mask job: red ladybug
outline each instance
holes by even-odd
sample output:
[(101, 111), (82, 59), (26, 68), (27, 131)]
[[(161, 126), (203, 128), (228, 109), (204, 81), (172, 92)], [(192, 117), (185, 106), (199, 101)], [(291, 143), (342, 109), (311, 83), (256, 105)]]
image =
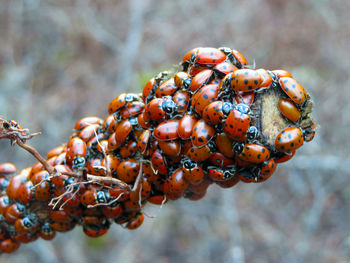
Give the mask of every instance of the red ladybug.
[(26, 210), (25, 206), (19, 203), (13, 203), (13, 204), (9, 206), (4, 215), (7, 222), (13, 224), (17, 219), (22, 218), (25, 216)]
[(208, 175), (212, 180), (217, 181), (224, 181), (229, 179), (235, 176), (236, 169), (233, 167), (224, 168), (220, 168), (215, 166), (209, 166), (208, 169)]
[(204, 161), (208, 159), (212, 154), (212, 153), (208, 144), (204, 146), (199, 148), (197, 147), (193, 147), (189, 148), (185, 154), (187, 157), (194, 161)]
[(174, 79), (173, 77), (165, 81), (157, 88), (155, 92), (155, 96), (158, 98), (161, 98), (165, 96), (171, 96), (175, 93), (178, 88), (175, 84)]
[(169, 99), (156, 98), (152, 100), (146, 105), (144, 113), (146, 118), (145, 120), (159, 121), (164, 120), (165, 116), (169, 116), (175, 113), (177, 108), (176, 105), (173, 100)]
[(195, 125), (198, 120), (193, 114), (186, 114), (180, 119), (179, 123), (177, 133), (178, 131), (178, 136), (182, 139), (186, 140), (191, 138), (194, 125)]
[(128, 160), (123, 160), (119, 165), (116, 172), (117, 176), (117, 178), (121, 180), (126, 183), (132, 183), (136, 178), (138, 174), (140, 169), (140, 165), (139, 162), (133, 159), (126, 159)]
[(67, 149), (66, 162), (74, 169), (78, 170), (83, 168), (85, 164), (85, 158), (87, 151), (87, 147), (85, 142), (81, 139), (77, 137), (73, 137), (67, 144)]
[(206, 65), (214, 65), (224, 61), (226, 59), (226, 55), (221, 51), (219, 49), (208, 47), (200, 47), (198, 48), (192, 49), (192, 50), (186, 53), (183, 59), (183, 63), (197, 64)]
[(125, 142), (126, 138), (128, 137), (132, 130), (132, 126), (131, 122), (127, 119), (125, 120), (124, 120), (120, 123), (118, 125), (114, 134), (115, 140), (117, 143), (117, 145), (120, 145)]
[(282, 89), (291, 100), (295, 103), (299, 105), (304, 103), (308, 96), (308, 95), (305, 90), (297, 81), (292, 78), (288, 77), (283, 77), (279, 79), (279, 84)]
[(198, 166), (197, 162), (195, 162), (187, 158), (182, 161), (183, 165), (183, 171), (185, 180), (193, 184), (197, 184), (201, 183), (205, 175), (204, 171), (203, 170), (200, 166)]
[(235, 101), (239, 104), (245, 104), (249, 106), (253, 104), (255, 97), (256, 92), (255, 91), (249, 92), (244, 92), (238, 91), (235, 97)]
[(173, 141), (159, 141), (158, 144), (159, 148), (163, 151), (163, 153), (169, 156), (179, 156), (179, 155), (181, 152), (181, 145), (179, 141), (177, 140)]
[(237, 141), (243, 141), (246, 139), (246, 135), (247, 131), (250, 126), (250, 116), (247, 114), (249, 110), (249, 107), (245, 104), (238, 104), (234, 110), (229, 114), (224, 124), (224, 128), (223, 129), (225, 133), (229, 135), (230, 138)]
[(129, 102), (139, 100), (139, 98), (137, 94), (127, 93), (122, 93), (111, 101), (108, 107), (108, 113), (111, 114), (115, 113), (121, 109)]
[(283, 129), (277, 136), (275, 140), (275, 145), (278, 150), (282, 152), (292, 152), (294, 151), (303, 145), (304, 141), (303, 134), (300, 128), (296, 127), (290, 127)]
[(135, 218), (131, 219), (127, 224), (126, 227), (131, 230), (134, 230), (141, 226), (144, 220), (144, 216), (142, 212), (141, 212), (137, 214)]
[(215, 125), (220, 123), (223, 122), (230, 113), (234, 108), (234, 107), (231, 103), (227, 102), (217, 101), (213, 101), (215, 102), (210, 103), (205, 109), (202, 116), (203, 118), (207, 123)]
[(166, 160), (163, 155), (162, 155), (160, 151), (157, 150), (152, 154), (151, 159), (152, 165), (154, 170), (158, 173), (162, 175), (167, 175), (168, 169), (167, 165)]
[(117, 202), (115, 202), (110, 205), (106, 206), (102, 206), (102, 211), (105, 216), (112, 219), (120, 217), (123, 213), (123, 209), (122, 205)]
[(181, 71), (179, 72), (177, 72), (174, 76), (174, 82), (177, 87), (180, 88), (188, 89), (190, 85), (192, 80), (190, 76), (187, 72)]
[(248, 66), (248, 63), (245, 57), (239, 52), (237, 50), (226, 47), (220, 47), (219, 50), (220, 50), (224, 53), (225, 53), (229, 61), (240, 69), (245, 67)]
[(226, 61), (224, 62), (222, 62), (216, 65), (215, 66), (213, 69), (214, 73), (220, 78), (222, 78), (228, 74), (233, 72), (238, 69), (238, 68), (231, 63)]
[(15, 251), (19, 248), (20, 244), (19, 242), (9, 238), (9, 239), (2, 240), (0, 243), (0, 251), (1, 251), (5, 253), (11, 253)]
[(153, 136), (158, 140), (166, 141), (171, 140), (175, 140), (179, 138), (178, 131), (179, 124), (179, 120), (175, 120), (177, 119), (173, 120), (168, 120), (161, 123), (155, 128), (153, 132)]
[(1, 163), (0, 166), (0, 176), (5, 176), (5, 177), (10, 174), (17, 172), (15, 171), (17, 170), (15, 165), (11, 163)]
[(212, 139), (215, 134), (215, 129), (204, 121), (203, 119), (199, 119), (201, 120), (197, 121), (193, 128), (192, 135), (192, 140), (193, 146), (198, 147), (200, 147), (206, 145)]
[(137, 101), (132, 101), (134, 102), (129, 102), (121, 109), (119, 114), (118, 116), (119, 118), (117, 119), (126, 119), (130, 118), (139, 114), (143, 111), (145, 106), (143, 102)]
[(199, 89), (199, 91), (193, 96), (191, 104), (195, 111), (202, 116), (203, 116), (203, 112), (207, 105), (214, 101), (218, 98), (219, 86), (218, 84), (208, 84), (210, 85), (206, 85)]
[(195, 93), (198, 89), (207, 84), (211, 81), (214, 75), (213, 73), (215, 73), (210, 69), (205, 69), (194, 76), (192, 80), (189, 88), (192, 93)]
[(289, 120), (293, 122), (297, 122), (300, 119), (301, 113), (295, 104), (291, 101), (287, 99), (281, 98), (278, 103), (279, 111), (280, 109), (281, 114)]
[(225, 133), (219, 133), (221, 134), (217, 134), (215, 138), (215, 142), (219, 151), (225, 156), (228, 158), (232, 158), (234, 157), (233, 144), (233, 140)]
[(155, 78), (153, 78), (149, 80), (146, 84), (143, 89), (142, 96), (143, 101), (146, 103), (148, 98), (150, 94), (154, 92), (154, 91), (157, 87), (156, 81)]
[(237, 143), (234, 147), (235, 152), (237, 153), (237, 157), (245, 161), (257, 164), (262, 163), (266, 161), (270, 158), (270, 151), (264, 146), (257, 144), (249, 144)]
[(98, 126), (102, 124), (102, 119), (98, 118), (100, 117), (90, 116), (92, 117), (86, 117), (81, 119), (75, 124), (74, 129), (77, 130), (81, 130), (88, 126), (93, 125), (98, 125)]
[(29, 203), (31, 200), (33, 196), (33, 184), (31, 181), (27, 181), (18, 188), (17, 195), (17, 199), (20, 203), (25, 204)]
[(174, 94), (173, 99), (174, 102), (177, 106), (177, 111), (178, 113), (182, 113), (186, 111), (188, 107), (190, 100), (190, 94), (188, 91), (184, 90), (179, 90)]

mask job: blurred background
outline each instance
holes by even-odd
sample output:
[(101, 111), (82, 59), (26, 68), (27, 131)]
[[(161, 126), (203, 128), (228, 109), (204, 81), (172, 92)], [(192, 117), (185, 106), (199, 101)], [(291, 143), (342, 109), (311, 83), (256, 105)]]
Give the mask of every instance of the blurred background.
[[(233, 0), (168, 1), (142, 0), (119, 1), (105, 0), (96, 1), (80, 0), (76, 1), (0, 0), (0, 115), (7, 119), (17, 120), (22, 126), (44, 134), (29, 142), (44, 154), (50, 149), (67, 141), (76, 121), (85, 116), (107, 116), (107, 106), (110, 100), (122, 92), (140, 92), (147, 80), (160, 71), (170, 69), (181, 60), (185, 52), (197, 46), (230, 46), (244, 54), (251, 64), (255, 62), (258, 68), (275, 69), (282, 68), (290, 71), (312, 96), (315, 102), (314, 116), (318, 124), (317, 134), (313, 142), (302, 147), (291, 161), (280, 166), (274, 176), (267, 182), (260, 184), (239, 184), (232, 189), (221, 189), (215, 186), (210, 187), (205, 198), (199, 201), (179, 200), (161, 208), (150, 205), (146, 206), (147, 217), (141, 229), (130, 231), (114, 225), (105, 237), (97, 239), (86, 238), (78, 226), (74, 231), (59, 235), (51, 242), (41, 240), (23, 246), (14, 255), (1, 255), (0, 262), (129, 262), (176, 263), (180, 262), (291, 263), (350, 262), (350, 171), (349, 141), (350, 112), (350, 54), (350, 2), (342, 0), (312, 0), (308, 1), (260, 0), (243, 1)], [(0, 160), (14, 162), (20, 169), (34, 164), (35, 160), (21, 148), (11, 148), (8, 141), (0, 141)]]

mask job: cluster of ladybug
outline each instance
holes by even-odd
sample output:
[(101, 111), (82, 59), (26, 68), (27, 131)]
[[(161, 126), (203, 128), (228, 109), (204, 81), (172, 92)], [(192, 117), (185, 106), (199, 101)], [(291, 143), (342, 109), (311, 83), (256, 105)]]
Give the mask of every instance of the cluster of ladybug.
[[(40, 162), (19, 172), (15, 177), (8, 176), (16, 171), (16, 167), (8, 163), (0, 164), (0, 186), (3, 194), (0, 198), (1, 227), (0, 232), (0, 251), (9, 253), (17, 249), (21, 243), (30, 242), (40, 237), (47, 240), (54, 238), (56, 232), (64, 232), (73, 229), (75, 225), (81, 225), (85, 234), (91, 237), (97, 237), (106, 233), (111, 223), (123, 224), (127, 229), (134, 229), (140, 226), (144, 219), (142, 208), (147, 202), (158, 205), (183, 197), (193, 200), (201, 199), (206, 193), (208, 186), (214, 183), (224, 188), (229, 188), (240, 182), (263, 182), (274, 173), (277, 164), (288, 161), (305, 141), (311, 141), (315, 133), (315, 125), (305, 109), (310, 98), (301, 85), (293, 79), (289, 72), (282, 70), (251, 69), (243, 55), (229, 48), (195, 48), (185, 55), (181, 64), (182, 69), (174, 74), (163, 72), (148, 81), (141, 94), (122, 94), (111, 101), (108, 107), (109, 116), (103, 120), (97, 117), (87, 117), (76, 122), (75, 130), (67, 144), (53, 149), (47, 155), (47, 161), (56, 171), (51, 175)], [(289, 125), (278, 132), (273, 144), (267, 142), (259, 124), (259, 109), (252, 109), (257, 97), (270, 89), (279, 90), (278, 110)], [(95, 181), (87, 179), (88, 175), (115, 180)], [(307, 125), (301, 125), (306, 118), (310, 120)]]

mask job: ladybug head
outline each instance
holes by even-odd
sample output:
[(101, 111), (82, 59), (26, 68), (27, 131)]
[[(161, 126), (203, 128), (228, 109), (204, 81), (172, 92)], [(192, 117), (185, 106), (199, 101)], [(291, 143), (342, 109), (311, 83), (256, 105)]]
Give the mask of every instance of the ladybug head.
[(248, 114), (248, 113), (250, 110), (249, 106), (247, 104), (241, 103), (239, 104), (237, 104), (235, 108), (235, 109), (244, 114)]
[(233, 104), (228, 102), (225, 102), (222, 106), (222, 111), (226, 117), (227, 116), (229, 115), (229, 114), (234, 108)]
[(227, 55), (228, 54), (232, 53), (232, 49), (228, 47), (219, 47), (218, 49)]
[(195, 168), (197, 165), (197, 163), (188, 158), (186, 158), (185, 160), (184, 158), (183, 165), (184, 168), (189, 170)]
[(165, 100), (162, 105), (162, 107), (164, 111), (167, 115), (169, 115), (173, 114), (176, 110), (177, 106), (173, 100)]
[(108, 202), (108, 198), (105, 192), (103, 191), (98, 191), (96, 195), (96, 199), (97, 203), (106, 203)]
[(73, 159), (73, 163), (72, 168), (75, 170), (80, 170), (84, 168), (85, 164), (85, 162), (86, 162), (84, 157), (78, 156), (77, 156)]
[(234, 150), (236, 154), (240, 154), (243, 150), (244, 146), (244, 143), (235, 143), (233, 147), (233, 151)]
[(256, 139), (259, 135), (259, 133), (258, 129), (254, 126), (250, 126), (246, 133), (247, 137), (248, 140), (252, 140)]

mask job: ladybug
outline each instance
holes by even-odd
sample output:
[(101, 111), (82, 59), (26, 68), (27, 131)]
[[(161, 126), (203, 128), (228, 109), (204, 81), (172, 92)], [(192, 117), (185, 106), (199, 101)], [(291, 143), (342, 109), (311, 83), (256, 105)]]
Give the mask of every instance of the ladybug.
[(51, 197), (51, 187), (49, 182), (48, 181), (44, 181), (44, 178), (41, 183), (38, 183), (35, 187), (34, 192), (34, 196), (36, 200), (41, 201), (48, 201)]
[(133, 189), (130, 193), (130, 200), (133, 201), (140, 202), (140, 200), (144, 200), (148, 198), (150, 196), (151, 192), (151, 185), (149, 181), (145, 178), (143, 176), (136, 188), (136, 190)]
[(144, 220), (144, 216), (142, 212), (138, 213), (135, 217), (136, 218), (131, 219), (127, 224), (126, 227), (131, 230), (134, 230), (141, 226)]
[(177, 107), (174, 101), (170, 99), (156, 98), (152, 100), (146, 105), (144, 113), (146, 118), (145, 117), (145, 121), (151, 120), (154, 121), (160, 121), (166, 117), (164, 116), (169, 116), (175, 113)]
[(180, 119), (177, 132), (179, 137), (182, 139), (186, 140), (191, 138), (194, 125), (195, 125), (198, 120), (197, 119), (193, 114), (186, 114)]
[(192, 50), (186, 53), (183, 59), (183, 63), (195, 64), (208, 65), (214, 65), (224, 61), (226, 59), (226, 55), (221, 51), (219, 49), (208, 47), (200, 47), (198, 48), (192, 49)]
[(190, 94), (188, 91), (184, 90), (178, 90), (173, 96), (173, 100), (177, 107), (177, 112), (179, 113), (183, 113), (187, 110), (190, 100)]
[(262, 80), (261, 85), (260, 83), (260, 88), (267, 88), (272, 84), (273, 80), (272, 76), (264, 69), (257, 69), (256, 72), (261, 76)]
[(33, 195), (33, 184), (31, 181), (27, 181), (18, 188), (17, 193), (17, 199), (20, 203), (24, 204), (28, 204), (32, 199)]
[(120, 123), (118, 125), (114, 134), (115, 140), (119, 146), (123, 143), (124, 143), (126, 139), (132, 130), (132, 126), (131, 122), (127, 119), (125, 120), (124, 120)]
[(275, 70), (274, 69), (271, 73), (275, 75), (278, 75), (276, 76), (280, 78), (284, 77), (287, 77), (292, 78), (292, 77), (291, 73), (285, 70), (279, 69)]
[(145, 106), (143, 102), (137, 101), (133, 101), (135, 102), (128, 102), (125, 107), (124, 107), (121, 109), (117, 119), (126, 119), (130, 118), (139, 114), (143, 111)]
[(215, 74), (218, 78), (222, 78), (228, 74), (233, 72), (238, 69), (236, 66), (229, 62), (225, 61), (226, 62), (222, 62), (214, 66), (213, 70)]
[(33, 232), (37, 230), (39, 226), (39, 222), (37, 216), (33, 213), (32, 213), (27, 216), (26, 217), (17, 219), (14, 224), (14, 228), (17, 233), (24, 233)]
[(90, 139), (94, 137), (100, 133), (99, 129), (100, 125), (96, 124), (91, 125), (87, 126), (80, 131), (78, 135), (78, 137), (84, 141), (85, 142), (89, 141)]
[(230, 188), (234, 186), (238, 183), (239, 183), (240, 179), (236, 176), (234, 176), (224, 181), (216, 181), (215, 183), (222, 188)]
[(281, 163), (286, 162), (293, 158), (294, 154), (295, 156), (295, 151), (291, 151), (293, 152), (280, 153), (276, 159), (275, 157), (275, 162), (277, 163)]
[(257, 179), (258, 182), (262, 182), (267, 180), (275, 171), (277, 167), (276, 163), (274, 159), (270, 159), (270, 160), (264, 162), (261, 167), (260, 174)]
[(39, 233), (41, 238), (45, 240), (51, 240), (55, 237), (56, 233), (56, 231), (52, 228), (50, 223), (48, 222), (44, 222), (41, 226), (40, 231)]
[(185, 180), (193, 184), (198, 184), (202, 182), (205, 175), (204, 171), (203, 170), (199, 165), (198, 167), (198, 163), (191, 160), (191, 159), (186, 158), (182, 160), (183, 165), (182, 167)]
[(167, 203), (168, 200), (164, 194), (156, 194), (152, 195), (146, 200), (150, 203), (156, 205), (162, 205), (166, 203)]
[(205, 108), (205, 109), (203, 113), (203, 118), (207, 123), (215, 125), (220, 123), (224, 121), (229, 114), (234, 108), (233, 104), (226, 102), (219, 101), (215, 101), (211, 103)]
[(206, 195), (206, 191), (201, 192), (197, 193), (195, 192), (187, 191), (185, 192), (183, 197), (192, 201), (196, 201), (201, 199)]
[(151, 159), (152, 165), (154, 170), (155, 170), (157, 174), (163, 175), (167, 175), (168, 171), (166, 160), (160, 151), (157, 150), (152, 154)]
[(18, 191), (21, 185), (25, 183), (29, 177), (31, 173), (31, 168), (27, 168), (22, 170), (17, 175), (11, 178), (7, 187), (6, 191), (6, 195), (11, 199), (15, 200), (17, 199)]
[(130, 197), (130, 193), (128, 189), (126, 187), (118, 185), (119, 186), (114, 186), (110, 188), (109, 187), (108, 193), (111, 199), (113, 200), (117, 200), (120, 202), (122, 202), (128, 200)]
[(303, 145), (304, 141), (303, 134), (300, 128), (296, 127), (290, 127), (283, 129), (277, 136), (275, 140), (275, 146), (279, 151), (284, 152), (292, 152), (294, 151)]
[(308, 95), (305, 90), (297, 81), (292, 78), (288, 77), (283, 77), (279, 79), (279, 84), (282, 89), (286, 94), (294, 103), (299, 105), (303, 104), (306, 100), (308, 96)]
[(137, 144), (139, 152), (142, 154), (144, 154), (145, 153), (150, 141), (151, 132), (150, 130), (146, 130), (139, 136)]
[(188, 89), (190, 86), (192, 80), (190, 76), (187, 72), (181, 71), (179, 72), (177, 72), (174, 76), (174, 82), (177, 87), (180, 88)]
[(137, 122), (140, 127), (144, 129), (147, 129), (151, 127), (152, 125), (147, 121), (149, 121), (149, 117), (146, 117), (145, 112), (144, 110), (143, 112), (139, 114), (137, 118)]
[(236, 170), (234, 166), (225, 168), (221, 168), (214, 166), (209, 166), (207, 172), (208, 170), (208, 177), (215, 181), (223, 181), (227, 180), (231, 178), (236, 175), (235, 174)]
[(15, 165), (11, 163), (1, 163), (0, 166), (0, 176), (5, 176), (5, 177), (10, 174), (15, 173), (17, 170)]
[(66, 211), (62, 210), (53, 210), (55, 211), (50, 211), (49, 216), (50, 219), (56, 222), (63, 222), (63, 223), (72, 221), (71, 217), (70, 217)]
[(203, 119), (199, 119), (201, 120), (197, 121), (193, 128), (192, 135), (192, 142), (193, 146), (198, 147), (204, 146), (205, 145), (212, 139), (215, 134), (215, 129), (204, 121)]
[(258, 182), (259, 172), (260, 174), (259, 169), (255, 168), (251, 169), (246, 169), (240, 170), (240, 171), (236, 173), (236, 175), (242, 182), (247, 183), (256, 183)]
[(47, 159), (51, 159), (49, 158), (60, 155), (61, 153), (66, 151), (66, 147), (63, 145), (56, 147), (50, 150), (47, 154)]
[(122, 158), (127, 158), (132, 156), (136, 153), (137, 149), (137, 142), (133, 141), (128, 141), (125, 145), (120, 148), (120, 154)]
[(246, 133), (250, 126), (250, 116), (248, 115), (249, 109), (249, 107), (245, 104), (238, 104), (233, 111), (231, 111), (227, 118), (226, 118), (223, 129), (225, 133), (229, 135), (229, 137), (237, 141), (244, 141), (246, 138)]
[(252, 144), (236, 143), (234, 147), (234, 151), (236, 152), (238, 158), (248, 162), (255, 163), (255, 164), (262, 163), (266, 161), (270, 158), (270, 151), (264, 146), (257, 144)]
[(100, 126), (102, 123), (102, 119), (98, 118), (100, 117), (90, 116), (92, 117), (86, 117), (81, 119), (75, 124), (74, 129), (77, 130), (81, 130), (88, 126), (92, 125), (96, 125)]
[(136, 178), (140, 170), (140, 166), (139, 162), (133, 159), (125, 159), (127, 160), (123, 160), (119, 165), (116, 172), (117, 176), (117, 178), (121, 180), (126, 183), (132, 183)]
[(54, 222), (50, 224), (53, 229), (58, 232), (67, 232), (73, 229), (75, 225), (75, 223), (71, 222), (64, 223), (60, 222)]
[(199, 148), (197, 147), (193, 147), (189, 148), (185, 155), (189, 158), (194, 161), (204, 161), (208, 159), (212, 154), (212, 153), (208, 144), (204, 146)]
[(165, 181), (163, 187), (164, 192), (168, 197), (172, 195), (168, 195), (174, 193), (179, 194), (175, 196), (182, 196), (184, 192), (188, 185), (188, 182), (184, 177), (183, 169), (181, 168), (177, 168)]
[(106, 217), (111, 218), (113, 219), (118, 218), (123, 214), (123, 209), (122, 205), (117, 202), (115, 202), (110, 205), (106, 206), (102, 206), (102, 212)]
[(161, 123), (155, 128), (153, 132), (153, 136), (158, 140), (163, 141), (175, 140), (179, 138), (178, 131), (179, 124), (179, 120), (175, 119), (171, 120), (167, 120)]
[(169, 156), (179, 156), (179, 155), (181, 152), (181, 145), (179, 141), (177, 140), (173, 141), (159, 141), (158, 144), (159, 148), (163, 151), (163, 153)]
[(262, 82), (262, 78), (257, 71), (250, 69), (240, 69), (235, 71), (229, 75), (230, 85), (231, 89), (236, 92), (241, 91), (246, 92), (255, 90), (259, 88)]
[(79, 170), (83, 168), (84, 168), (85, 162), (85, 158), (87, 151), (87, 147), (85, 142), (81, 139), (77, 137), (73, 137), (67, 144), (68, 152), (67, 150), (66, 160), (67, 164), (68, 164), (75, 170)]
[(234, 97), (236, 102), (239, 104), (245, 104), (249, 106), (253, 104), (255, 97), (256, 92), (254, 91), (250, 92), (237, 92), (236, 96)]
[(194, 109), (199, 115), (203, 116), (203, 112), (207, 105), (214, 101), (218, 98), (219, 86), (218, 84), (208, 84), (210, 85), (206, 85), (199, 89), (199, 91), (193, 96), (191, 104)]
[(280, 109), (281, 114), (289, 120), (293, 122), (297, 122), (300, 119), (301, 113), (297, 107), (293, 102), (288, 99), (281, 98), (278, 103), (279, 111)]
[(107, 116), (105, 120), (103, 122), (102, 127), (103, 131), (108, 132), (106, 133), (111, 133), (115, 132), (115, 129), (117, 125), (118, 124), (116, 118), (112, 115), (108, 115), (110, 116)]
[(153, 184), (154, 185), (159, 185), (161, 183), (161, 179), (159, 175), (156, 172), (150, 163), (146, 163), (146, 162), (142, 164), (142, 169), (144, 178), (148, 180), (147, 181)]
[(226, 47), (220, 47), (219, 50), (220, 50), (224, 53), (225, 53), (228, 59), (231, 63), (239, 68), (239, 69), (244, 68), (249, 65), (245, 57), (239, 52), (237, 50)]
[(26, 209), (25, 206), (19, 203), (14, 203), (8, 207), (4, 215), (5, 218), (8, 223), (14, 223), (17, 219), (22, 218), (24, 217), (26, 213)]
[(192, 80), (189, 88), (192, 93), (195, 93), (198, 89), (207, 84), (211, 81), (214, 76), (214, 72), (210, 69), (205, 69), (194, 76)]
[(218, 167), (224, 167), (232, 165), (235, 163), (232, 159), (226, 157), (220, 152), (215, 152), (210, 156), (209, 161), (212, 165), (214, 165)]
[(143, 89), (142, 95), (142, 99), (145, 103), (149, 102), (147, 101), (150, 96), (150, 94), (154, 93), (154, 90), (158, 87), (156, 82), (155, 78), (151, 78), (146, 84)]
[(219, 151), (220, 152), (225, 156), (228, 158), (232, 158), (234, 157), (234, 153), (232, 145), (233, 144), (233, 140), (225, 133), (221, 133), (216, 135), (215, 140), (216, 145)]
[(19, 248), (20, 244), (19, 242), (9, 238), (8, 239), (2, 240), (0, 243), (0, 251), (4, 252), (5, 253), (11, 253), (15, 251)]
[(108, 112), (109, 114), (113, 114), (120, 110), (121, 109), (129, 102), (135, 101), (140, 99), (139, 98), (138, 95), (130, 93), (122, 93), (111, 101), (108, 107)]
[(174, 79), (173, 77), (165, 81), (157, 88), (155, 92), (155, 96), (158, 98), (161, 98), (165, 96), (171, 96), (175, 93), (178, 88), (175, 84)]

